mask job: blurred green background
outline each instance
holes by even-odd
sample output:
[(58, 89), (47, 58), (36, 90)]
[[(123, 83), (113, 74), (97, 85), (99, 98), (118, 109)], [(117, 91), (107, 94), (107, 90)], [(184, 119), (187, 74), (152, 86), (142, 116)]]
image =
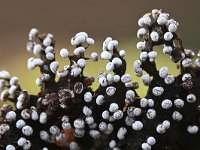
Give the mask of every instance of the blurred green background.
[[(40, 0), (30, 1), (25, 0), (15, 1), (9, 0), (5, 1), (1, 0), (0, 3), (0, 70), (4, 69), (8, 70), (11, 74), (19, 77), (22, 88), (27, 90), (31, 93), (37, 93), (39, 89), (35, 84), (35, 79), (39, 74), (39, 70), (30, 71), (26, 69), (26, 60), (33, 55), (26, 51), (26, 43), (28, 40), (28, 32), (30, 28), (35, 27), (39, 29), (41, 33), (53, 33), (56, 39), (56, 50), (58, 53), (60, 49), (64, 47), (72, 52), (73, 48), (70, 44), (70, 38), (80, 31), (84, 31), (88, 33), (90, 37), (94, 38), (96, 42), (95, 46), (89, 48), (87, 52), (88, 54), (94, 51), (101, 52), (102, 43), (107, 36), (110, 36), (119, 41), (119, 49), (125, 49), (127, 53), (126, 57), (128, 64), (128, 68), (127, 73), (134, 75), (132, 67), (133, 65), (133, 61), (139, 57), (139, 51), (135, 49), (137, 41), (136, 36), (138, 27), (137, 22), (141, 16), (155, 8), (161, 9), (165, 12), (170, 13), (170, 18), (177, 20), (180, 24), (178, 31), (182, 37), (185, 48), (190, 48), (197, 52), (200, 46), (199, 40), (200, 26), (200, 11), (199, 7), (200, 1), (196, 0), (184, 1), (179, 0), (177, 1), (169, 0), (165, 1), (151, 0), (99, 0), (64, 0), (54, 1), (46, 0), (38, 1)], [(95, 63), (89, 60), (85, 73), (89, 76), (95, 76), (100, 72), (105, 70), (105, 62), (99, 61), (101, 62)], [(158, 67), (165, 66), (170, 66), (170, 73), (177, 74), (178, 72), (175, 65), (169, 62), (169, 57), (160, 53), (162, 49), (158, 47), (156, 52), (159, 52), (158, 63)], [(138, 92), (144, 96), (146, 92), (146, 88), (140, 84), (141, 88)], [(62, 59), (57, 55), (58, 60), (62, 63), (61, 67), (67, 64), (66, 60)], [(141, 79), (134, 76), (133, 81), (139, 81), (141, 84)]]

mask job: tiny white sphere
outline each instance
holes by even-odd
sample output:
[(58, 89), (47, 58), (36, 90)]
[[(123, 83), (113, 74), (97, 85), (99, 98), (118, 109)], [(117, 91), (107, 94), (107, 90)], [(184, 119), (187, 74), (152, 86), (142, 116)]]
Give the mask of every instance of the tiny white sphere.
[(17, 116), (15, 112), (14, 111), (10, 111), (6, 114), (5, 118), (6, 120), (11, 121), (15, 121), (16, 120), (16, 116)]
[(66, 48), (62, 48), (60, 51), (60, 56), (63, 58), (67, 58), (69, 55), (69, 53), (67, 49)]
[(187, 127), (188, 134), (189, 133), (191, 134), (195, 134), (199, 131), (199, 127), (195, 125), (191, 125)]
[(154, 137), (150, 136), (149, 138), (148, 136), (147, 143), (151, 146), (152, 146), (156, 144), (156, 141)]
[(96, 52), (92, 52), (94, 53), (91, 53), (91, 59), (94, 61), (98, 61), (98, 54)]
[(112, 50), (118, 46), (118, 41), (117, 40), (113, 40), (109, 42), (107, 46), (108, 51), (109, 50)]
[(148, 103), (148, 100), (146, 98), (142, 98), (140, 101), (140, 106), (144, 108), (147, 107)]
[(49, 46), (45, 48), (45, 52), (46, 54), (49, 53), (54, 53), (54, 48), (51, 46)]
[(154, 119), (156, 116), (156, 111), (153, 109), (148, 109), (147, 113), (146, 114), (147, 118), (150, 119)]
[(16, 108), (19, 109), (23, 109), (23, 103), (19, 101), (16, 103)]
[(169, 41), (172, 40), (173, 36), (174, 35), (170, 32), (166, 32), (164, 35), (164, 39), (165, 41)]
[(104, 96), (102, 95), (98, 95), (96, 99), (96, 104), (98, 105), (102, 105), (104, 102)]
[(145, 42), (138, 42), (136, 46), (138, 48), (136, 49), (143, 50), (145, 47)]
[(140, 121), (136, 121), (132, 124), (132, 128), (137, 131), (142, 130), (143, 127), (143, 123)]
[(87, 39), (88, 38), (88, 34), (85, 32), (79, 32), (74, 36), (76, 37), (80, 36), (80, 35), (85, 37)]
[(125, 74), (121, 77), (121, 81), (124, 83), (126, 83), (131, 82), (132, 78), (133, 77), (129, 74)]
[(0, 71), (0, 78), (8, 80), (6, 79), (10, 79), (10, 73), (8, 71), (4, 70)]
[(43, 82), (41, 78), (37, 78), (35, 81), (36, 85), (41, 86), (42, 86)]
[(140, 55), (140, 60), (142, 61), (146, 61), (147, 57), (148, 57), (148, 53), (144, 51), (145, 52), (141, 52)]
[(31, 143), (28, 139), (23, 147), (24, 150), (29, 150), (31, 147)]
[(95, 124), (94, 123), (94, 118), (92, 116), (88, 116), (85, 118), (85, 122), (89, 125)]
[(107, 74), (106, 78), (107, 78), (108, 83), (113, 83), (114, 81), (113, 77), (114, 78), (115, 77), (111, 74)]
[(119, 140), (124, 140), (125, 138), (125, 134), (127, 133), (127, 129), (125, 127), (121, 127), (118, 131), (117, 136)]
[(79, 67), (84, 68), (86, 65), (86, 60), (82, 58), (78, 60), (77, 63)]
[(112, 59), (112, 62), (116, 67), (120, 67), (122, 64), (122, 60), (120, 58), (116, 57)]
[(105, 51), (107, 50), (107, 46), (110, 41), (112, 41), (112, 38), (111, 37), (107, 37), (105, 41), (104, 40), (102, 50)]
[(37, 34), (38, 34), (39, 30), (35, 28), (32, 28), (29, 32), (29, 40), (34, 40), (32, 39), (36, 38)]
[(79, 35), (75, 37), (74, 42), (75, 45), (80, 45), (80, 44), (85, 42), (86, 39), (85, 36), (81, 35)]
[(8, 91), (10, 95), (14, 95), (16, 93), (18, 86), (14, 85), (12, 85), (9, 89)]
[(41, 132), (40, 130), (40, 138), (45, 141), (48, 141), (49, 137), (50, 137), (47, 131), (42, 130)]
[(143, 150), (151, 150), (151, 146), (147, 143), (143, 143), (141, 147), (142, 147)]
[(110, 117), (109, 111), (106, 110), (102, 112), (102, 117), (103, 119), (108, 120)]
[(77, 129), (77, 127), (74, 131), (74, 136), (78, 138), (82, 138), (85, 134), (85, 130), (83, 129)]
[(161, 134), (165, 133), (166, 132), (166, 128), (161, 124), (160, 124), (156, 127), (156, 131)]
[(153, 51), (149, 52), (148, 55), (149, 59), (151, 59), (155, 60), (157, 57), (157, 52)]
[(171, 84), (175, 81), (175, 77), (172, 75), (167, 75), (167, 76), (164, 80), (165, 83), (169, 85), (170, 84)]
[(89, 134), (93, 139), (98, 139), (100, 136), (100, 132), (97, 130), (91, 130), (90, 129)]
[(140, 28), (137, 32), (137, 36), (138, 38), (142, 38), (147, 34), (147, 30), (144, 28)]
[(151, 75), (147, 74), (142, 76), (142, 80), (143, 84), (147, 86), (148, 85), (150, 84), (151, 80), (150, 76)]
[(168, 28), (169, 32), (176, 32), (177, 29), (177, 25), (173, 23), (169, 24)]
[(91, 129), (95, 129), (97, 127), (97, 123), (92, 123), (94, 124), (89, 125), (90, 130)]
[(135, 97), (135, 92), (132, 90), (128, 90), (126, 93), (126, 99), (133, 100)]
[(119, 54), (121, 57), (125, 57), (126, 53), (126, 51), (125, 50), (121, 50), (120, 49)]
[(181, 99), (177, 99), (174, 101), (174, 105), (178, 108), (182, 108), (184, 105), (184, 101)]
[(198, 67), (200, 67), (200, 59), (198, 57), (195, 61), (195, 65)]
[(182, 76), (182, 80), (183, 82), (187, 80), (191, 80), (192, 78), (191, 74), (187, 73)]
[(1, 92), (0, 95), (0, 99), (1, 101), (5, 101), (8, 97), (10, 95), (8, 90), (5, 90)]
[(34, 121), (38, 120), (39, 116), (37, 111), (35, 110), (34, 109), (31, 113), (31, 119)]
[(116, 103), (111, 103), (109, 107), (109, 111), (112, 112), (116, 112), (119, 108), (118, 104)]
[(144, 27), (145, 26), (144, 19), (143, 17), (138, 20), (138, 24), (140, 27)]
[(162, 101), (161, 105), (163, 109), (170, 109), (172, 106), (172, 101), (168, 99), (166, 99)]
[(117, 111), (113, 114), (113, 118), (116, 120), (118, 120), (122, 119), (123, 115), (123, 111), (119, 110)]
[(151, 24), (151, 18), (148, 16), (147, 16), (143, 17), (144, 26), (145, 25), (150, 26)]
[(163, 49), (163, 53), (166, 54), (170, 54), (173, 50), (171, 46), (164, 46)]
[(174, 111), (172, 115), (172, 118), (177, 121), (178, 121), (182, 120), (183, 116), (177, 111)]
[(50, 53), (46, 53), (46, 58), (49, 60), (53, 60), (55, 58), (54, 54), (49, 52)]
[(51, 38), (47, 37), (43, 40), (43, 45), (47, 47), (48, 46), (50, 46), (52, 42)]
[(83, 129), (85, 126), (85, 124), (84, 120), (80, 119), (76, 119), (74, 122), (74, 127), (78, 129)]
[(76, 77), (80, 75), (82, 71), (83, 70), (79, 67), (75, 67), (71, 69), (71, 76)]
[(79, 147), (77, 142), (73, 141), (74, 142), (71, 142), (69, 146), (70, 150), (79, 150)]
[(85, 116), (91, 116), (92, 115), (92, 111), (89, 107), (85, 106), (83, 108), (83, 112)]
[(56, 74), (57, 71), (59, 67), (59, 63), (57, 61), (53, 61), (50, 65), (50, 68), (53, 73)]
[(168, 74), (168, 68), (166, 67), (162, 67), (159, 71), (159, 76), (162, 78), (166, 78)]
[(153, 42), (157, 42), (159, 39), (159, 35), (156, 31), (152, 31), (150, 35), (151, 39)]
[(113, 63), (112, 62), (108, 62), (110, 63), (107, 63), (106, 68), (107, 71), (113, 71), (114, 69), (115, 68)]
[(134, 108), (132, 114), (133, 112), (133, 116), (137, 116), (136, 117), (141, 115), (142, 111), (140, 108)]
[(11, 78), (9, 82), (10, 85), (17, 85), (19, 81), (19, 78), (15, 76)]
[(45, 63), (44, 62), (43, 60), (39, 58), (35, 58), (33, 61), (33, 64), (36, 66), (41, 66)]
[(106, 85), (107, 87), (108, 82), (107, 84), (107, 80), (105, 76), (103, 76), (98, 79), (98, 80), (101, 86), (105, 87)]
[(128, 116), (125, 118), (125, 122), (127, 126), (132, 126), (133, 122), (135, 121), (133, 117)]
[(107, 124), (105, 122), (101, 122), (99, 125), (99, 130), (103, 132), (107, 130)]
[(62, 125), (61, 125), (64, 130), (70, 130), (72, 128), (70, 123), (68, 122), (63, 122)]
[(33, 134), (33, 130), (31, 126), (26, 125), (26, 127), (25, 125), (22, 129), (22, 133), (27, 136), (29, 136)]
[(24, 120), (21, 119), (16, 122), (16, 127), (19, 129), (23, 128), (26, 124)]
[(85, 102), (87, 102), (88, 103), (92, 101), (92, 93), (91, 92), (87, 92), (84, 94), (84, 98)]
[(39, 117), (39, 121), (41, 124), (45, 124), (47, 121), (47, 114), (44, 112), (42, 112)]
[(24, 146), (26, 144), (27, 140), (23, 137), (20, 138), (20, 140), (19, 138), (17, 142), (18, 146)]
[(116, 147), (116, 141), (115, 140), (111, 140), (109, 143), (109, 147), (112, 148)]
[(113, 80), (115, 81), (113, 82), (117, 82), (116, 83), (120, 81), (120, 76), (118, 75), (114, 75)]
[(192, 60), (189, 58), (185, 58), (182, 62), (182, 66), (186, 68), (187, 67), (191, 67), (192, 65)]
[(108, 96), (113, 96), (115, 93), (116, 92), (116, 88), (112, 86), (110, 86), (106, 88), (106, 92)]
[(74, 55), (80, 56), (79, 55), (85, 52), (85, 48), (83, 47), (76, 47), (78, 48), (74, 49)]
[(157, 23), (160, 25), (166, 25), (168, 21), (166, 17), (159, 16), (157, 20)]
[(6, 150), (16, 150), (16, 148), (12, 145), (7, 145), (6, 148)]
[(34, 45), (33, 49), (33, 53), (36, 55), (41, 53), (42, 49), (42, 46), (39, 44), (35, 44), (37, 45)]
[(192, 103), (196, 102), (196, 96), (193, 94), (188, 94), (186, 99), (188, 99), (186, 100), (190, 103)]
[(152, 99), (148, 99), (148, 107), (153, 107), (154, 105), (154, 100)]
[(86, 41), (89, 45), (94, 45), (95, 43), (94, 39), (90, 38), (87, 38)]
[(49, 132), (53, 135), (58, 135), (60, 132), (60, 128), (54, 125), (50, 127)]
[(31, 115), (31, 113), (29, 109), (25, 109), (21, 111), (21, 116), (22, 118), (28, 120), (26, 119), (30, 119)]
[(170, 127), (170, 122), (168, 120), (164, 120), (166, 121), (163, 121), (162, 125), (167, 129), (171, 128)]
[(152, 89), (152, 93), (156, 96), (161, 96), (163, 94), (164, 90), (162, 87), (155, 87)]
[(111, 53), (107, 51), (103, 51), (100, 56), (101, 59), (104, 60), (110, 60), (112, 58), (112, 54)]

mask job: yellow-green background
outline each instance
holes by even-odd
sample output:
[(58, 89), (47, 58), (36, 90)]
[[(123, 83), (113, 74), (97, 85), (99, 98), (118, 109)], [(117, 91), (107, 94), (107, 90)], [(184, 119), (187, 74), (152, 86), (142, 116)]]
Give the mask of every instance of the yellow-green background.
[[(119, 41), (119, 49), (125, 49), (127, 53), (128, 68), (127, 73), (134, 74), (132, 68), (134, 60), (139, 57), (139, 52), (135, 47), (138, 40), (136, 38), (136, 33), (138, 28), (137, 24), (137, 20), (144, 14), (151, 11), (154, 8), (159, 8), (166, 12), (171, 13), (170, 17), (176, 19), (180, 24), (178, 31), (182, 37), (185, 48), (191, 48), (197, 52), (200, 46), (199, 40), (200, 30), (200, 11), (199, 6), (200, 2), (196, 0), (185, 1), (181, 0), (174, 1), (174, 0), (100, 0), (44, 0), (41, 1), (37, 0), (32, 1), (24, 0), (15, 1), (9, 0), (6, 1), (0, 0), (0, 70), (4, 69), (8, 70), (11, 74), (19, 77), (22, 88), (27, 90), (31, 93), (37, 93), (39, 89), (35, 84), (35, 79), (39, 74), (38, 70), (30, 71), (26, 69), (26, 61), (32, 55), (26, 51), (25, 45), (28, 40), (28, 36), (27, 34), (30, 28), (35, 27), (39, 29), (41, 33), (51, 33), (55, 35), (56, 39), (56, 51), (59, 52), (59, 49), (64, 47), (68, 49), (72, 52), (73, 48), (70, 44), (70, 38), (76, 33), (80, 31), (86, 31), (96, 42), (95, 46), (92, 47), (87, 50), (88, 55), (94, 51), (101, 52), (101, 44), (108, 35)], [(100, 72), (105, 70), (105, 62), (99, 61), (101, 62), (96, 63), (89, 61), (85, 73), (90, 76), (95, 76)], [(161, 48), (157, 48), (157, 52), (159, 52), (158, 63), (158, 67), (165, 66), (170, 66), (170, 73), (177, 73), (176, 66), (169, 62), (169, 57), (159, 53), (163, 50)], [(57, 57), (61, 63), (61, 67), (67, 63), (65, 59), (61, 59), (58, 54)], [(145, 96), (146, 88), (140, 84), (142, 88), (138, 92)], [(141, 82), (141, 79), (134, 76), (133, 80)]]

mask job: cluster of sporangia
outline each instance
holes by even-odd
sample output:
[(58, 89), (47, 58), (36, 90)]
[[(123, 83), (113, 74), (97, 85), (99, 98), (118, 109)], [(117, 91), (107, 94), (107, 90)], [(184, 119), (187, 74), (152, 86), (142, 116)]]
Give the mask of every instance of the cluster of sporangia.
[[(69, 149), (71, 150), (88, 149), (139, 150), (149, 150), (153, 149), (162, 150), (178, 150), (189, 149), (193, 150), (200, 149), (199, 119), (200, 87), (200, 58), (195, 59), (195, 68), (192, 64), (192, 59), (195, 55), (192, 50), (183, 48), (181, 40), (176, 32), (179, 23), (174, 20), (169, 18), (169, 14), (160, 12), (162, 11), (156, 9), (139, 19), (138, 23), (141, 28), (137, 31), (137, 37), (143, 40), (137, 43), (137, 49), (141, 50), (140, 58), (134, 62), (133, 68), (137, 76), (141, 77), (144, 84), (149, 87), (146, 96), (142, 98), (138, 96), (135, 90), (139, 87), (137, 82), (132, 82), (132, 78), (130, 74), (125, 74), (126, 69), (125, 50), (117, 51), (118, 42), (109, 37), (104, 41), (100, 57), (97, 53), (93, 52), (90, 57), (85, 57), (84, 52), (95, 43), (93, 39), (89, 37), (87, 33), (81, 32), (75, 35), (71, 40), (71, 44), (75, 47), (74, 54), (71, 55), (66, 48), (60, 49), (60, 57), (70, 60), (70, 64), (65, 66), (61, 72), (59, 64), (55, 59), (55, 42), (53, 34), (39, 34), (37, 29), (31, 29), (29, 36), (30, 41), (27, 45), (27, 50), (40, 58), (32, 57), (28, 59), (27, 65), (28, 69), (32, 70), (39, 66), (42, 75), (36, 79), (36, 85), (41, 86), (41, 92), (37, 95), (32, 95), (20, 88), (17, 77), (11, 77), (7, 71), (0, 71), (0, 86), (1, 92), (0, 97), (1, 101), (9, 100), (15, 104), (16, 109), (7, 104), (3, 105), (0, 109), (1, 124), (0, 125), (0, 149), (13, 150), (60, 150)], [(94, 92), (91, 88), (95, 78), (84, 76), (83, 71), (89, 58), (97, 62), (99, 58), (108, 61), (106, 68), (107, 72), (102, 72), (98, 75), (97, 80), (100, 84), (98, 89)], [(155, 61), (157, 57), (157, 52), (152, 49), (159, 45), (163, 45), (163, 53), (168, 54), (173, 62), (179, 63), (180, 71), (179, 75), (175, 76), (170, 73), (167, 67), (163, 67), (157, 70)], [(59, 79), (55, 80), (57, 74)]]

